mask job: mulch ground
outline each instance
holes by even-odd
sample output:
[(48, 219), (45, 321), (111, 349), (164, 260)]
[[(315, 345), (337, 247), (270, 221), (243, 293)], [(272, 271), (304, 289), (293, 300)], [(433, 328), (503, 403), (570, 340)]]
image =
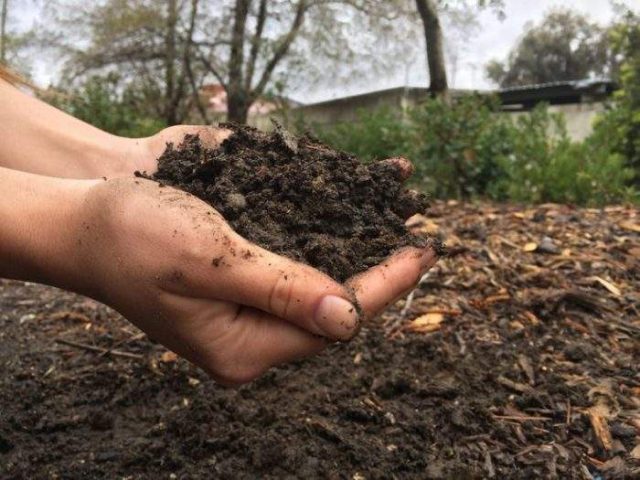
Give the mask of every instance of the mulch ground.
[(472, 479), (625, 479), (640, 478), (640, 212), (626, 207), (590, 210), (551, 205), (528, 208), (484, 204), (466, 205), (435, 203), (428, 219), (414, 218), (412, 226), (444, 237), (452, 253), (425, 277), (416, 293), (364, 328), (360, 336), (349, 344), (334, 346), (317, 358), (276, 369), (252, 384), (237, 390), (222, 389), (194, 368), (157, 345), (109, 309), (84, 298), (39, 285), (0, 281), (0, 479), (77, 478), (185, 479), (189, 478)]

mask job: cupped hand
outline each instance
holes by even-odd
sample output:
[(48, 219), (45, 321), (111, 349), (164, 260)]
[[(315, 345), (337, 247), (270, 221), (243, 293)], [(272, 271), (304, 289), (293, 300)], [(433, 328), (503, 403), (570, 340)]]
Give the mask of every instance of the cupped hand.
[[(254, 379), (272, 366), (318, 353), (331, 342), (350, 339), (357, 332), (359, 325), (377, 315), (399, 297), (412, 289), (421, 277), (437, 260), (432, 249), (405, 248), (383, 262), (341, 285), (316, 269), (267, 251), (239, 236), (216, 210), (190, 194), (143, 179), (121, 178), (101, 182), (92, 187), (83, 208), (83, 227), (78, 243), (80, 261), (84, 268), (79, 290), (112, 306), (153, 338), (207, 371), (215, 380), (228, 385), (242, 384)], [(147, 172), (155, 170), (155, 160), (162, 152), (167, 142), (180, 143), (186, 133), (198, 133), (205, 144), (215, 146), (229, 135), (228, 131), (203, 127), (175, 127), (153, 137), (147, 146), (148, 156), (138, 163)], [(386, 160), (402, 179), (411, 174), (411, 164), (403, 159)]]

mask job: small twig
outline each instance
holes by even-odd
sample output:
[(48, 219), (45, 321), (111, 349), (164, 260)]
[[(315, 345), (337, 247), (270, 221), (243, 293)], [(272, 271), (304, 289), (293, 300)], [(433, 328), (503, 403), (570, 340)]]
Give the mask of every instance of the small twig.
[(400, 318), (401, 320), (405, 319), (412, 305), (417, 288), (422, 282), (426, 281), (429, 277), (431, 272), (429, 271), (424, 274), (420, 279), (416, 288), (411, 291), (407, 297), (405, 304), (403, 308), (400, 313)]
[(550, 421), (551, 419), (547, 417), (533, 416), (511, 416), (495, 415), (491, 415), (495, 419), (501, 420), (522, 421)]
[(111, 350), (103, 348), (85, 344), (62, 339), (55, 339), (56, 343), (58, 343), (73, 347), (103, 354), (107, 354), (126, 358), (137, 359), (142, 359), (145, 357), (143, 355), (126, 352), (115, 350)]
[(113, 344), (109, 349), (105, 349), (105, 351), (101, 353), (100, 353), (99, 357), (105, 356), (114, 351), (114, 349), (122, 345), (130, 342), (139, 340), (145, 337), (146, 335), (147, 334), (140, 332), (142, 333), (135, 334), (132, 336), (128, 338), (123, 339)]
[(502, 375), (497, 377), (496, 382), (514, 391), (525, 394), (537, 394), (535, 389), (529, 385), (522, 384), (511, 380)]
[(459, 354), (461, 355), (465, 355), (466, 351), (466, 343), (460, 332), (455, 332), (455, 337), (460, 347)]

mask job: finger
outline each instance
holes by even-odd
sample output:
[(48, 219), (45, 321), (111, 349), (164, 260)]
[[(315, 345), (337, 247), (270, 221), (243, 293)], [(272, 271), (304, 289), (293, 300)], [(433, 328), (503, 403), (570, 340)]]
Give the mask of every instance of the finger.
[(347, 286), (352, 289), (362, 310), (364, 319), (371, 319), (380, 313), (402, 294), (415, 286), (426, 271), (434, 265), (437, 260), (436, 254), (431, 248), (423, 249), (409, 247), (393, 255), (381, 264), (371, 268), (347, 281)]
[(219, 241), (225, 244), (226, 255), (215, 257), (201, 277), (200, 286), (210, 298), (220, 298), (256, 308), (286, 320), (314, 334), (338, 340), (350, 339), (356, 332), (359, 321), (359, 314), (352, 301), (352, 297), (347, 289), (323, 273), (309, 266), (275, 254), (250, 243), (233, 232), (228, 232)]
[(330, 343), (327, 339), (313, 335), (297, 326), (264, 312), (250, 308), (242, 308), (239, 314), (233, 323), (233, 329), (226, 334), (228, 338), (234, 338), (232, 350), (227, 349), (223, 358), (211, 351), (213, 358), (209, 357), (205, 368), (213, 374), (219, 382), (230, 386), (242, 384), (252, 381), (274, 366), (306, 358), (318, 354)]
[(177, 147), (183, 143), (186, 135), (197, 135), (200, 139), (202, 145), (207, 148), (217, 148), (227, 138), (233, 133), (228, 129), (206, 126), (180, 125), (166, 128), (153, 137), (150, 145), (151, 153), (155, 158), (159, 157), (164, 151), (169, 143)]
[(207, 148), (216, 148), (233, 133), (231, 130), (224, 128), (201, 126), (184, 126), (185, 131), (183, 135), (190, 134), (198, 135), (203, 146)]
[(384, 174), (390, 174), (399, 180), (406, 181), (414, 173), (415, 169), (411, 161), (403, 157), (395, 157), (378, 161), (370, 165), (370, 169)]

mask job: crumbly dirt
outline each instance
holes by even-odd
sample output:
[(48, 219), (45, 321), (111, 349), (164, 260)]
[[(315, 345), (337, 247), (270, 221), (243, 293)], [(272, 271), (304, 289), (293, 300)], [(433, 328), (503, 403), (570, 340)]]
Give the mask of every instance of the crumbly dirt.
[(408, 245), (423, 247), (428, 243), (425, 238), (409, 234), (403, 221), (412, 214), (426, 211), (427, 205), (426, 196), (406, 190), (397, 170), (389, 163), (377, 162), (366, 165), (351, 155), (334, 150), (307, 136), (298, 138), (279, 128), (269, 134), (248, 127), (224, 124), (234, 132), (218, 149), (205, 148), (197, 136), (188, 135), (177, 148), (171, 143), (159, 159), (159, 170), (150, 178), (191, 193), (215, 207), (241, 236), (269, 250), (312, 265), (336, 279), (342, 281), (380, 262), (395, 250)]
[(554, 205), (530, 208), (496, 205), (462, 205), (436, 202), (426, 218), (411, 219), (412, 228), (444, 238), (451, 246), (451, 255), (439, 262), (421, 284), (411, 302), (401, 301), (382, 317), (364, 326), (362, 333), (349, 344), (335, 345), (317, 358), (278, 368), (240, 390), (223, 389), (200, 372), (154, 343), (112, 311), (96, 302), (48, 287), (0, 280), (0, 479), (316, 479), (520, 479), (619, 480), (640, 478), (640, 218), (637, 208), (613, 207), (606, 210), (583, 210)]

